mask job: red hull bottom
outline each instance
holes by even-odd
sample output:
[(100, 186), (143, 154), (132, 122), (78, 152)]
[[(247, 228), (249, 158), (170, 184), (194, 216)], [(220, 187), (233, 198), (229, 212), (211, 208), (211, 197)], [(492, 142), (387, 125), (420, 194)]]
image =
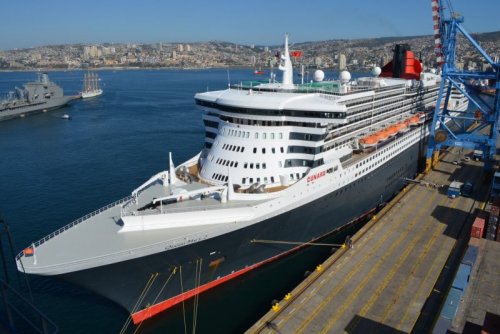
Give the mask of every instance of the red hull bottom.
[[(184, 301), (210, 289), (242, 275), (252, 270), (296, 252), (303, 248), (308, 247), (308, 243), (293, 248), (285, 252), (276, 255), (272, 257), (225, 276), (202, 285), (197, 288), (189, 290), (176, 296), (134, 313), (131, 315), (133, 323), (136, 325)], [(328, 236), (354, 223), (358, 222), (376, 210), (372, 209), (356, 219), (345, 225), (341, 228), (318, 238), (310, 242), (315, 242)]]

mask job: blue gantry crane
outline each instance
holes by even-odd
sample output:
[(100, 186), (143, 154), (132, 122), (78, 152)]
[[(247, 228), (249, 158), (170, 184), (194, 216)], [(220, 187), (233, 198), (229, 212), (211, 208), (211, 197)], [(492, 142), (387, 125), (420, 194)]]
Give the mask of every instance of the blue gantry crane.
[[(488, 171), (493, 167), (498, 133), (498, 122), (500, 106), (500, 96), (499, 61), (495, 62), (463, 27), (464, 17), (453, 11), (450, 0), (446, 1), (449, 17), (445, 17), (445, 8), (440, 0), (431, 0), (434, 25), (435, 49), (438, 64), (441, 65), (442, 79), (438, 98), (429, 137), (426, 165), (426, 172), (437, 164), (439, 151), (442, 146), (453, 146), (483, 151), (484, 167)], [(482, 57), (488, 65), (485, 70), (465, 70), (457, 68), (457, 38), (460, 34)], [(450, 101), (450, 97), (453, 92), (459, 92), (465, 95), (469, 100), (469, 108), (465, 111), (456, 111)]]

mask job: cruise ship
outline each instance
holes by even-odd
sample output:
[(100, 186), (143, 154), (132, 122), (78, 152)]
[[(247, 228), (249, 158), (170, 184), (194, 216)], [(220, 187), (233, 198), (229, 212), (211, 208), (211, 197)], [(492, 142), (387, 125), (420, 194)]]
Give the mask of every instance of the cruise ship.
[[(438, 95), (440, 78), (435, 73), (423, 73), (420, 63), (406, 45), (396, 45), (392, 62), (367, 77), (352, 78), (348, 72), (341, 72), (339, 80), (326, 81), (320, 71), (316, 73), (314, 82), (295, 84), (287, 37), (279, 61), (282, 80), (240, 82), (223, 90), (198, 93), (194, 98), (201, 110), (205, 129), (205, 141), (200, 152), (176, 167), (170, 154), (168, 170), (157, 173), (128, 196), (77, 220), (25, 248), (16, 258), (18, 269), (30, 274), (52, 276), (75, 283), (110, 299), (127, 309), (136, 324), (190, 298), (272, 261), (282, 258), (330, 235), (343, 226), (368, 214), (397, 193), (404, 185), (404, 178), (414, 178), (424, 150), (425, 140)], [(467, 107), (467, 100), (459, 93), (449, 102), (458, 113)]]
[(65, 106), (77, 96), (65, 96), (62, 88), (53, 82), (49, 80), (47, 73), (39, 73), (38, 80), (33, 82), (26, 83), (23, 88), (16, 87), (15, 91), (9, 92), (6, 98), (0, 100), (0, 121), (14, 118), (23, 117), (33, 114), (50, 111)]

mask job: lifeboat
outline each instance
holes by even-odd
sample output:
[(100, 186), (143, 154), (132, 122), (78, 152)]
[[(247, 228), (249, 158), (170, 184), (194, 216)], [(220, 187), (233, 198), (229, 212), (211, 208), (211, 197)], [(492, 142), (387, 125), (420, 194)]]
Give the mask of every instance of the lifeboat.
[(364, 137), (359, 140), (359, 142), (360, 146), (364, 149), (369, 148), (375, 146), (378, 142), (379, 140), (376, 134), (372, 134)]
[(404, 121), (405, 122), (401, 122), (397, 124), (398, 128), (398, 133), (405, 133), (409, 131), (410, 130), (406, 122)]
[(390, 137), (391, 135), (391, 133), (387, 130), (389, 129), (383, 129), (378, 132), (379, 138), (380, 136), (380, 141), (384, 141)]
[(392, 137), (396, 135), (399, 131), (399, 129), (398, 124), (394, 124), (396, 125), (393, 125), (387, 128), (386, 130), (390, 138), (391, 137)]
[(415, 115), (411, 117), (407, 120), (407, 121), (409, 125), (409, 126), (414, 127), (419, 125), (420, 118), (419, 115)]
[(418, 116), (418, 122), (416, 122), (420, 125), (425, 123), (426, 116), (425, 113), (422, 112), (415, 115)]
[(381, 139), (379, 132), (378, 132), (371, 134), (362, 138), (359, 140), (360, 146), (364, 149), (366, 149), (375, 146)]

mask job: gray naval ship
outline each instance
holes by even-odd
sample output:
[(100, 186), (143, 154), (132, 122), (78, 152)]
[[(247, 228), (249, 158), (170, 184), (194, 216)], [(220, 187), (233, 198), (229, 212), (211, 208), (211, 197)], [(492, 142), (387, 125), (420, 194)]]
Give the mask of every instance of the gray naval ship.
[(11, 91), (5, 99), (0, 99), (0, 121), (6, 120), (19, 117), (23, 117), (28, 115), (47, 111), (59, 108), (66, 105), (78, 96), (64, 96), (63, 89), (50, 80), (46, 73), (40, 73), (37, 81), (27, 83), (21, 88), (16, 87), (15, 91)]

